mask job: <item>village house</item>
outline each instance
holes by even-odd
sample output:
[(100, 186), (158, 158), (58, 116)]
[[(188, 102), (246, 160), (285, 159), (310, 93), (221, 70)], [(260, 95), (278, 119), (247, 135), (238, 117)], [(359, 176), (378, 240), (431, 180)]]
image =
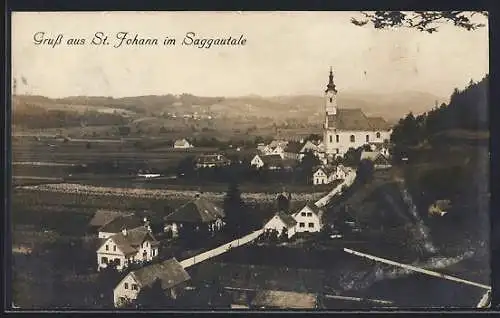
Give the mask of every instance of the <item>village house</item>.
[(387, 142), (383, 143), (374, 143), (370, 144), (370, 150), (375, 152), (375, 151), (380, 153), (385, 157), (389, 159), (390, 157), (390, 150), (389, 143)]
[(265, 153), (268, 146), (263, 143), (259, 143), (257, 146), (257, 151), (262, 154)]
[(208, 233), (214, 234), (222, 229), (225, 224), (224, 220), (225, 216), (223, 209), (202, 197), (198, 193), (193, 200), (183, 205), (164, 218), (165, 224), (164, 231), (171, 233), (173, 237), (178, 237), (183, 231), (187, 233), (200, 232), (206, 231)]
[(202, 168), (211, 168), (227, 166), (231, 164), (231, 161), (221, 154), (205, 154), (198, 157), (195, 164), (197, 169)]
[(295, 227), (297, 223), (295, 219), (290, 215), (289, 215), (283, 211), (280, 211), (273, 216), (264, 226), (264, 231), (271, 231), (273, 230), (277, 232), (280, 237), (285, 228), (286, 229), (288, 238), (291, 238), (295, 233)]
[(375, 170), (376, 169), (386, 169), (391, 167), (390, 161), (381, 153), (377, 151), (362, 151), (361, 155), (360, 160), (369, 160), (373, 162)]
[(254, 309), (283, 310), (283, 309), (310, 310), (318, 308), (318, 299), (316, 295), (311, 293), (303, 293), (287, 291), (269, 290), (258, 290), (250, 305), (250, 309)]
[(296, 222), (297, 222), (295, 231), (296, 233), (305, 232), (318, 232), (322, 229), (323, 225), (323, 221), (322, 219), (323, 215), (323, 211), (316, 206), (312, 203), (307, 203), (302, 209), (292, 215)]
[(319, 167), (313, 174), (313, 184), (316, 185), (327, 184), (331, 182), (331, 176), (334, 172), (336, 168), (330, 167)]
[(335, 166), (324, 166), (317, 168), (313, 174), (313, 184), (316, 185), (325, 184), (329, 184), (337, 180), (344, 180), (348, 173), (348, 169), (340, 164)]
[(134, 215), (126, 215), (124, 216), (119, 216), (107, 223), (98, 230), (98, 237), (101, 239), (106, 239), (112, 236), (121, 232), (123, 228), (132, 229), (142, 227), (144, 224), (139, 218)]
[(110, 263), (115, 262), (117, 270), (122, 270), (132, 263), (139, 262), (146, 262), (150, 261), (158, 256), (158, 242), (146, 226), (143, 226), (138, 228), (128, 230), (126, 227), (118, 234), (109, 237), (103, 240), (101, 245), (97, 250), (97, 261), (98, 265), (97, 269), (106, 268)]
[(189, 275), (183, 267), (174, 257), (160, 263), (148, 265), (137, 270), (129, 273), (123, 278), (113, 290), (114, 302), (115, 307), (120, 307), (127, 303), (137, 299), (138, 294), (142, 288), (152, 286), (155, 281), (160, 280), (162, 289), (163, 289), (166, 295), (172, 299), (176, 299), (181, 295), (190, 279), (191, 279)]
[(269, 170), (279, 170), (283, 168), (284, 166), (284, 162), (281, 156), (277, 155), (255, 155), (253, 159), (251, 160), (250, 165), (258, 169), (265, 168)]
[(367, 117), (361, 109), (347, 108), (341, 108), (337, 106), (337, 90), (333, 80), (333, 72), (330, 68), (329, 82), (325, 91), (325, 120), (323, 132), (324, 137), (323, 142), (325, 146), (324, 152), (330, 157), (342, 156), (351, 148), (355, 149), (367, 144), (374, 143), (381, 143), (389, 141), (392, 130), (390, 125), (381, 117)]
[(191, 144), (185, 139), (175, 140), (173, 148), (176, 149), (185, 149), (191, 148), (195, 147)]
[(270, 144), (264, 147), (260, 147), (261, 151), (263, 155), (279, 155), (283, 160), (285, 157), (285, 149), (288, 143), (288, 141), (284, 140), (273, 140)]

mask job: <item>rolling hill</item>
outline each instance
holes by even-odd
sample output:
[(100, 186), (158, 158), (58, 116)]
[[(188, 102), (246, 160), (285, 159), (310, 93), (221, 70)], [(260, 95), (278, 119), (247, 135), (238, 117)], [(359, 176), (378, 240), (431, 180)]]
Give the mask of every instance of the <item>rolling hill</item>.
[[(188, 94), (176, 95), (169, 94), (158, 96), (144, 96), (117, 98), (107, 97), (92, 97), (80, 96), (52, 99), (41, 96), (14, 96), (13, 113), (23, 112), (23, 105), (37, 106), (46, 109), (54, 109), (66, 111), (85, 111), (86, 109), (104, 113), (117, 112), (126, 116), (138, 117), (174, 113), (178, 114), (207, 113), (217, 116), (228, 117), (259, 117), (307, 119), (314, 122), (321, 118), (323, 110), (323, 96), (303, 95), (264, 97), (256, 95), (236, 97), (200, 97)], [(378, 94), (362, 92), (346, 92), (339, 95), (339, 107), (350, 108), (360, 108), (369, 116), (381, 116), (392, 122), (396, 121), (410, 111), (414, 113), (421, 113), (430, 109), (435, 105), (436, 101), (440, 102), (444, 99), (430, 94), (418, 92), (404, 92), (397, 94)]]

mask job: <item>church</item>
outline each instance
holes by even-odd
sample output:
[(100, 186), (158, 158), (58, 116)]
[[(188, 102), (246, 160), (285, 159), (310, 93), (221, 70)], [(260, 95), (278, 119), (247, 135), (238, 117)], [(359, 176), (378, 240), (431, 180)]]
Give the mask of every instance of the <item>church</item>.
[(362, 110), (358, 108), (339, 108), (337, 104), (337, 90), (333, 80), (333, 72), (330, 66), (329, 82), (325, 91), (325, 119), (323, 133), (323, 142), (325, 154), (329, 157), (343, 156), (351, 147), (355, 149), (367, 144), (380, 144), (389, 141), (392, 130), (389, 124), (381, 117), (367, 117)]

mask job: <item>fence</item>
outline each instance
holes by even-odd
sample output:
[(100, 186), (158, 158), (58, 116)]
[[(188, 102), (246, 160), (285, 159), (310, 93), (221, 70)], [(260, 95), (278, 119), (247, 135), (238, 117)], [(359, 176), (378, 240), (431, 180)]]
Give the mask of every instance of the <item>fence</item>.
[(184, 260), (179, 263), (185, 268), (189, 267), (206, 260), (217, 256), (229, 251), (233, 248), (241, 246), (250, 242), (256, 239), (263, 232), (263, 228), (238, 239), (236, 239), (230, 242), (213, 249), (194, 256), (190, 258)]

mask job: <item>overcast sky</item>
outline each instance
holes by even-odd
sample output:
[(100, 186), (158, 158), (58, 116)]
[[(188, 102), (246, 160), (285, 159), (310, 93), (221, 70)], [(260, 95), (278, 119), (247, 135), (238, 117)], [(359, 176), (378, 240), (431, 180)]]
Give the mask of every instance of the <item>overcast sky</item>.
[[(124, 96), (189, 93), (206, 96), (231, 96), (257, 94), (265, 96), (295, 94), (323, 94), (330, 65), (334, 68), (336, 85), (339, 91), (365, 91), (386, 93), (408, 91), (422, 91), (445, 97), (449, 96), (454, 87), (464, 87), (470, 79), (479, 80), (488, 72), (488, 27), (470, 32), (444, 24), (437, 33), (429, 34), (411, 30), (375, 30), (371, 26), (357, 27), (349, 22), (351, 16), (358, 16), (357, 12), (247, 12), (241, 13), (161, 12), (65, 13), (55, 13), (14, 13), (12, 19), (12, 58), (13, 76), (19, 79), (18, 92), (55, 97), (84, 95), (120, 97)], [(200, 37), (238, 37), (242, 34), (247, 39), (245, 47), (214, 47), (207, 49), (179, 45), (186, 33), (192, 31)], [(141, 37), (176, 38), (178, 46), (171, 46), (113, 48), (116, 32), (139, 33)], [(82, 46), (35, 46), (32, 35), (41, 31), (54, 38), (61, 32), (64, 36), (63, 42), (69, 38), (86, 38), (87, 44)], [(108, 34), (112, 45), (106, 46), (87, 45), (98, 30)], [(27, 80), (22, 84), (21, 77)]]

